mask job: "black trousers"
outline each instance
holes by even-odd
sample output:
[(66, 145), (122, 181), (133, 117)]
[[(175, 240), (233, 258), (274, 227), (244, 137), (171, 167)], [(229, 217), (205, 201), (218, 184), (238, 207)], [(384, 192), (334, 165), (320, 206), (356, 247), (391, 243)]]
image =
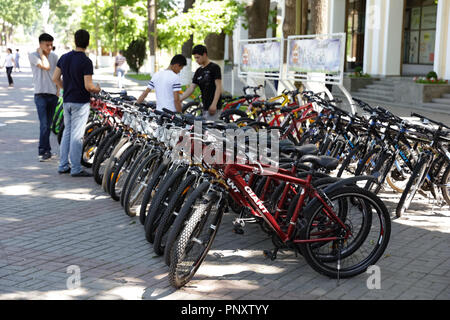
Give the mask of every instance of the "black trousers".
[(6, 67), (6, 74), (7, 72), (8, 81), (10, 85), (13, 84), (13, 80), (11, 75), (13, 68), (14, 67)]

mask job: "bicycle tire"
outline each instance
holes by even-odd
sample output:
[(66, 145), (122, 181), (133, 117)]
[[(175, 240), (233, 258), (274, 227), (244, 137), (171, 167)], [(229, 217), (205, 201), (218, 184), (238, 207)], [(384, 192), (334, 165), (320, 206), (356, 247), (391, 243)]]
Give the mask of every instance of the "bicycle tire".
[(447, 167), (445, 170), (440, 183), (441, 185), (441, 192), (443, 197), (447, 204), (448, 205), (450, 206), (450, 167), (447, 163)]
[(182, 106), (182, 113), (185, 113), (192, 114), (191, 112), (198, 109), (199, 108), (201, 108), (200, 104), (202, 104), (198, 101), (191, 101), (189, 102), (188, 102)]
[(177, 238), (179, 234), (182, 230), (186, 221), (187, 221), (192, 213), (193, 206), (197, 198), (201, 197), (207, 190), (211, 184), (207, 181), (205, 181), (196, 188), (192, 192), (186, 199), (177, 217), (176, 218), (168, 235), (166, 245), (164, 251), (164, 258), (167, 265), (170, 266), (171, 262), (172, 249)]
[(101, 142), (108, 134), (111, 128), (108, 126), (103, 126), (105, 127), (100, 127), (91, 132), (84, 141), (83, 145), (82, 150), (81, 164), (88, 168), (92, 167), (96, 151)]
[(127, 137), (122, 137), (120, 141), (116, 145), (111, 155), (107, 161), (105, 168), (105, 173), (102, 180), (102, 187), (106, 193), (110, 193), (110, 187), (113, 177), (116, 168), (123, 153), (133, 146), (133, 142)]
[(133, 163), (129, 173), (128, 174), (123, 187), (120, 197), (120, 201), (122, 208), (124, 205), (124, 200), (127, 189), (130, 181), (134, 173), (139, 167), (146, 158), (150, 155), (153, 150), (153, 148), (144, 148), (144, 149), (139, 155)]
[[(103, 151), (102, 151), (109, 142), (117, 133), (117, 131), (111, 130), (107, 135), (100, 143), (94, 155), (93, 164), (92, 162), (93, 173), (94, 171), (95, 166), (96, 168), (96, 162), (98, 162), (99, 156)], [(95, 180), (95, 175), (94, 178)]]
[[(160, 156), (160, 152), (152, 152), (141, 164), (135, 171), (130, 181), (125, 194), (123, 206), (126, 214), (131, 217), (136, 216), (137, 210), (141, 203), (142, 199), (142, 194), (147, 186), (146, 184), (147, 180), (152, 173), (159, 164)], [(134, 208), (135, 204), (138, 206)]]
[(145, 234), (146, 238), (150, 243), (154, 243), (155, 235), (157, 229), (167, 206), (171, 194), (174, 190), (180, 183), (180, 182), (187, 170), (187, 167), (181, 167), (175, 170), (171, 170), (167, 175), (164, 180), (161, 181), (158, 190), (153, 197), (151, 204), (147, 212), (145, 223)]
[(147, 212), (152, 202), (153, 197), (155, 192), (155, 188), (156, 188), (166, 172), (168, 168), (168, 164), (163, 161), (158, 167), (152, 174), (149, 178), (147, 186), (145, 190), (141, 204), (139, 215), (139, 220), (141, 224), (145, 226), (146, 216), (147, 218)]
[(94, 179), (97, 183), (97, 184), (101, 185), (102, 183), (104, 172), (100, 172), (102, 168), (102, 164), (109, 159), (113, 150), (114, 150), (115, 146), (120, 140), (122, 133), (120, 132), (115, 132), (115, 133), (105, 144), (99, 151), (99, 152), (98, 156), (95, 156), (93, 166), (93, 171)]
[(123, 189), (123, 185), (121, 185), (122, 181), (128, 176), (129, 172), (128, 168), (132, 165), (134, 158), (141, 148), (141, 145), (133, 145), (124, 152), (120, 158), (118, 164), (115, 169), (112, 175), (111, 182), (109, 188), (109, 192), (112, 198), (116, 201), (120, 201), (120, 195)]
[[(241, 110), (237, 109), (228, 109), (230, 110), (225, 110), (220, 114), (219, 119), (220, 119), (226, 122), (234, 122), (240, 119), (241, 118), (249, 118), (248, 114), (245, 112)], [(231, 118), (229, 118), (233, 116), (238, 116), (241, 117), (237, 119)]]
[(337, 176), (337, 177), (341, 177), (344, 172), (345, 171), (349, 172), (353, 175), (356, 175), (355, 170), (356, 172), (356, 167), (354, 172), (350, 172), (349, 168), (352, 162), (354, 162), (354, 158), (356, 158), (356, 162), (358, 163), (364, 156), (364, 154), (360, 154), (360, 152), (364, 152), (364, 149), (362, 145), (357, 145), (352, 151), (348, 153), (341, 165), (338, 171)]
[[(363, 210), (361, 221), (362, 226), (353, 241), (348, 241), (349, 237), (344, 244), (348, 246), (343, 251), (336, 247), (336, 242), (332, 242), (333, 246), (327, 245), (331, 241), (323, 241), (324, 244), (318, 245), (319, 242), (304, 243), (296, 244), (307, 262), (314, 270), (331, 278), (348, 278), (365, 272), (369, 266), (374, 265), (382, 255), (388, 244), (391, 231), (391, 225), (388, 210), (382, 201), (374, 194), (364, 189), (358, 187), (346, 186), (328, 193), (328, 198), (332, 201), (345, 202), (348, 206), (344, 222), (352, 231), (354, 235), (357, 224), (349, 218), (350, 208), (355, 208), (359, 211)], [(299, 240), (316, 240), (321, 236), (328, 237), (332, 234), (336, 236), (343, 231), (336, 223), (333, 227), (333, 222), (321, 212), (325, 210), (321, 201), (315, 201), (308, 209), (305, 214), (306, 225), (301, 226), (299, 230)], [(356, 254), (360, 250), (369, 253), (360, 261), (356, 261)], [(347, 266), (345, 258), (349, 258), (351, 265)], [(329, 228), (329, 233), (320, 228)], [(315, 230), (323, 230), (320, 234)], [(329, 249), (330, 253), (322, 252)], [(379, 227), (375, 224), (379, 223)]]
[(165, 210), (163, 214), (159, 225), (156, 231), (153, 245), (154, 251), (156, 254), (161, 256), (164, 255), (164, 251), (166, 244), (167, 237), (170, 229), (180, 210), (186, 198), (190, 193), (189, 192), (194, 184), (197, 176), (193, 174), (189, 174), (182, 182), (178, 187), (171, 197)]
[(408, 208), (412, 200), (419, 188), (418, 185), (421, 182), (423, 174), (426, 170), (426, 164), (428, 160), (428, 157), (423, 157), (414, 167), (413, 171), (407, 183), (396, 208), (396, 218), (400, 218)]
[[(187, 284), (194, 276), (207, 254), (212, 245), (220, 225), (223, 214), (223, 210), (220, 203), (215, 203), (219, 197), (218, 193), (214, 192), (205, 195), (201, 195), (200, 198), (202, 203), (197, 207), (187, 221), (183, 229), (178, 236), (172, 252), (171, 263), (168, 276), (170, 284), (177, 289)], [(194, 256), (191, 260), (187, 255), (194, 252)]]

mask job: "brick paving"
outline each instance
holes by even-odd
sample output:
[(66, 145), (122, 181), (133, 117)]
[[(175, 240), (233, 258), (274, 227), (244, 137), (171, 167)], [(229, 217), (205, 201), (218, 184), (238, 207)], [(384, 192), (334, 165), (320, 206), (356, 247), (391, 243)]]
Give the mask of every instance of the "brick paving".
[[(377, 264), (381, 271), (381, 289), (369, 290), (366, 285), (369, 273), (336, 282), (313, 271), (303, 259), (287, 252), (280, 253), (276, 261), (264, 259), (262, 250), (274, 248), (269, 238), (255, 225), (247, 225), (245, 235), (232, 234), (232, 214), (226, 214), (209, 255), (191, 282), (177, 292), (169, 286), (167, 278), (168, 269), (162, 259), (155, 254), (144, 236), (143, 227), (137, 219), (126, 216), (120, 204), (114, 201), (90, 178), (75, 178), (57, 174), (57, 160), (41, 163), (37, 159), (38, 118), (34, 104), (30, 71), (14, 75), (16, 86), (13, 90), (6, 87), (6, 77), (0, 77), (0, 125), (0, 149), (0, 299), (255, 299), (262, 300), (285, 299), (299, 300), (310, 299), (450, 299), (450, 213), (448, 208), (434, 208), (432, 203), (426, 199), (415, 202), (405, 216), (392, 222), (392, 236), (386, 252)], [(77, 266), (81, 273), (81, 287), (69, 290), (70, 279), (69, 266)], [(393, 211), (399, 196), (386, 193), (382, 197)], [(111, 76), (105, 75), (95, 77), (105, 85), (111, 85)], [(52, 136), (53, 152), (59, 152), (56, 138)], [(130, 93), (140, 89), (137, 83)]]

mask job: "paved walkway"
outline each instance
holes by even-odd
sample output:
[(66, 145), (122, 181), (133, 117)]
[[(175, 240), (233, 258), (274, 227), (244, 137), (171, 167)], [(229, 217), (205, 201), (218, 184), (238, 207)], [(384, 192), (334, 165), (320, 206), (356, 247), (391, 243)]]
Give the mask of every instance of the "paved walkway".
[[(378, 262), (381, 272), (381, 289), (368, 290), (366, 283), (370, 274), (363, 274), (351, 279), (341, 280), (340, 284), (313, 271), (302, 258), (283, 252), (276, 261), (265, 260), (262, 250), (272, 249), (271, 241), (254, 225), (250, 225), (242, 237), (231, 232), (232, 213), (226, 215), (211, 251), (192, 282), (186, 288), (176, 291), (168, 286), (167, 268), (161, 258), (155, 255), (150, 244), (145, 239), (142, 226), (137, 219), (126, 216), (119, 203), (114, 201), (90, 178), (75, 178), (57, 174), (57, 160), (41, 163), (37, 159), (38, 118), (34, 105), (30, 71), (13, 75), (17, 84), (14, 89), (8, 89), (3, 73), (0, 78), (0, 122), (7, 126), (0, 126), (0, 299), (259, 299), (450, 299), (450, 214), (447, 207), (433, 211), (432, 205), (423, 199), (413, 204), (412, 209), (403, 218), (393, 221), (391, 241), (382, 259)], [(384, 199), (391, 209), (398, 200), (398, 196), (384, 193)], [(80, 271), (81, 287), (71, 290), (76, 275), (73, 270)], [(94, 77), (104, 85), (111, 84), (111, 76), (105, 75)], [(58, 152), (57, 140), (52, 136), (53, 151)], [(130, 92), (139, 91), (142, 87), (134, 87)]]

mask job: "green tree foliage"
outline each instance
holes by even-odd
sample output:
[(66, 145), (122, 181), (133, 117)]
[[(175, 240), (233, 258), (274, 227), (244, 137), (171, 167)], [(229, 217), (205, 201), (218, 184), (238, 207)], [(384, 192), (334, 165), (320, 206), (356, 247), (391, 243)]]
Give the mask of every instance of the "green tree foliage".
[(211, 33), (220, 34), (220, 33), (231, 34), (233, 30), (238, 17), (244, 13), (244, 6), (235, 0), (196, 0), (192, 8), (185, 13), (180, 12), (179, 9), (171, 9), (170, 7), (163, 10), (157, 25), (159, 46), (163, 48), (173, 49), (180, 52), (183, 43), (189, 40), (190, 36), (194, 35), (194, 43), (203, 43), (207, 35)]
[(29, 26), (35, 21), (37, 14), (37, 9), (42, 5), (42, 1), (32, 0), (22, 0), (18, 1), (8, 0), (0, 0), (0, 18), (2, 23), (5, 22), (13, 26), (23, 25), (25, 26)]
[[(17, 26), (21, 25), (25, 27), (31, 26), (36, 20), (38, 16), (38, 10), (42, 4), (42, 0), (22, 0), (18, 1), (10, 0), (0, 0), (0, 45), (6, 43), (10, 41), (13, 34), (14, 30)], [(2, 34), (4, 35), (2, 38)]]
[[(133, 40), (143, 36), (145, 37), (146, 31), (146, 1), (142, 0), (117, 0), (117, 14), (116, 18), (117, 24), (117, 29), (116, 33), (118, 49), (125, 49)], [(98, 0), (96, 6), (96, 0), (91, 0), (89, 4), (83, 6), (83, 13), (81, 23), (81, 27), (87, 30), (94, 36), (97, 32), (102, 48), (113, 51), (114, 47), (114, 23), (115, 19), (114, 10), (114, 4), (113, 0)]]
[(82, 11), (82, 7), (85, 2), (84, 0), (50, 0), (50, 6), (51, 14), (48, 23), (51, 23), (54, 27), (55, 31), (63, 43), (69, 44), (73, 42), (73, 36), (76, 31), (80, 28), (80, 19)]
[(128, 47), (127, 50), (124, 51), (124, 55), (127, 60), (127, 62), (130, 67), (130, 69), (138, 73), (140, 68), (143, 66), (145, 58), (146, 58), (146, 38), (139, 38), (137, 39), (132, 41)]

